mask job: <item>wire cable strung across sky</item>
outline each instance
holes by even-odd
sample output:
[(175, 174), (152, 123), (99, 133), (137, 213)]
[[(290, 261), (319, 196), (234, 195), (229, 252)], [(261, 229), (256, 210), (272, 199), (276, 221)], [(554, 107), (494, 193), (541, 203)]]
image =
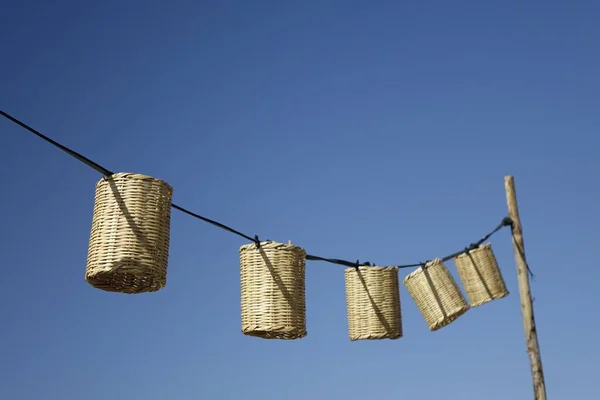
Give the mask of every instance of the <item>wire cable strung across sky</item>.
[[(115, 173), (97, 163), (52, 139), (0, 109), (1, 115), (16, 124), (27, 130), (95, 170), (107, 178)], [(221, 223), (193, 212), (172, 202), (172, 207), (184, 213), (237, 235), (255, 243), (257, 247), (260, 247), (260, 240), (258, 235), (250, 236)], [(476, 242), (473, 243), (461, 250), (440, 259), (443, 261), (447, 261), (461, 254), (477, 248), (502, 228), (506, 226), (512, 226), (512, 221), (509, 217), (505, 217), (496, 228)], [(370, 262), (361, 262), (358, 260), (354, 262), (341, 259), (326, 258), (307, 254), (305, 259), (315, 261), (322, 261), (349, 267), (372, 266)], [(408, 268), (424, 266), (429, 260), (413, 264), (397, 265), (393, 265), (398, 268)]]

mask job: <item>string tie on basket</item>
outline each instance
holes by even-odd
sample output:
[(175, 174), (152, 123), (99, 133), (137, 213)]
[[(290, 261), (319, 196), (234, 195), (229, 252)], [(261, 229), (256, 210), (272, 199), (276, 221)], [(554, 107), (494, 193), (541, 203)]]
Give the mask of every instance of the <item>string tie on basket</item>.
[(467, 253), (472, 250), (473, 250), (480, 246), (479, 245), (478, 243), (471, 243), (467, 248), (466, 246), (465, 250)]
[(258, 236), (259, 235), (254, 235), (254, 242), (257, 248), (260, 249), (261, 245), (260, 244), (260, 240)]

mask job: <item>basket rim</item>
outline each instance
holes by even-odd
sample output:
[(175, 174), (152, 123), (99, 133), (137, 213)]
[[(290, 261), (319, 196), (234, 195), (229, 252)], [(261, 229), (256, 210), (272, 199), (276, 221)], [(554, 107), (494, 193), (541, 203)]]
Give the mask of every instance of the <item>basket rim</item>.
[[(87, 271), (85, 278), (86, 282), (95, 288), (111, 292), (116, 292), (129, 294), (136, 293), (153, 292), (161, 290), (167, 286), (167, 272), (166, 270), (146, 276), (140, 276), (129, 272), (125, 273), (112, 270), (106, 270), (104, 271), (96, 271), (92, 273)], [(131, 278), (139, 278), (146, 285), (130, 286), (123, 286), (115, 284), (115, 279), (120, 277)]]
[(172, 190), (172, 186), (169, 183), (162, 179), (143, 174), (130, 172), (116, 172), (109, 176), (104, 176), (98, 181), (98, 185), (102, 184), (108, 180), (117, 178), (122, 179), (142, 180), (153, 181), (158, 182), (167, 186)]
[(308, 334), (306, 327), (297, 328), (291, 329), (272, 329), (269, 327), (263, 328), (259, 326), (249, 326), (243, 326), (241, 330), (242, 334), (247, 336), (270, 340), (276, 339), (281, 340), (293, 340), (305, 338)]
[(453, 258), (454, 260), (461, 259), (467, 257), (468, 257), (468, 253), (476, 253), (485, 250), (490, 250), (491, 248), (491, 243), (485, 243), (473, 249), (468, 250), (458, 255)]
[(369, 272), (370, 271), (381, 271), (379, 272), (387, 271), (394, 272), (392, 271), (397, 271), (399, 270), (398, 266), (359, 266), (358, 268), (356, 267), (349, 267), (344, 270), (345, 273), (352, 273), (352, 272), (357, 270)]
[(403, 338), (403, 332), (399, 332), (401, 333), (391, 334), (387, 333), (383, 334), (362, 334), (354, 336), (350, 335), (351, 334), (348, 335), (350, 340), (352, 341), (365, 340), (397, 340)]
[[(403, 283), (405, 283), (412, 278), (413, 278), (422, 273), (423, 273), (423, 265), (422, 265), (417, 268), (417, 269), (405, 276), (404, 280), (403, 278)], [(440, 264), (445, 266), (443, 260), (440, 258), (436, 258), (426, 263), (425, 264), (426, 267), (432, 267), (436, 265), (440, 265)]]
[[(269, 240), (265, 241), (260, 241), (260, 249), (278, 250), (289, 251), (300, 252), (305, 254), (306, 252), (302, 247), (292, 244), (285, 243), (281, 243), (274, 241)], [(254, 250), (258, 250), (258, 249), (255, 243), (249, 243), (240, 247), (239, 252), (241, 253), (245, 251)]]

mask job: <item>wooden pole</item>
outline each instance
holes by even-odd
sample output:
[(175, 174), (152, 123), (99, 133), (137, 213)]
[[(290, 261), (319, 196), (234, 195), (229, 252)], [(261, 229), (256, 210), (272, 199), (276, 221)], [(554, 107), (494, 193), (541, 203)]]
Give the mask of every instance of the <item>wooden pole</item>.
[(535, 322), (525, 251), (521, 222), (520, 221), (513, 175), (504, 177), (505, 188), (509, 215), (512, 221), (512, 233), (514, 253), (516, 261), (521, 308), (527, 348), (530, 360), (535, 400), (546, 400), (546, 391), (542, 363)]

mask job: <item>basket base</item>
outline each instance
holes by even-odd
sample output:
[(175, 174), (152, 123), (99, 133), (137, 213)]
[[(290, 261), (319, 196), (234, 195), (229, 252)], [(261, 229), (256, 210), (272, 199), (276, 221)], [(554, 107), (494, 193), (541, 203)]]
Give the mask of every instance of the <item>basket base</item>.
[(402, 338), (403, 334), (399, 334), (391, 335), (388, 334), (384, 335), (367, 335), (349, 336), (350, 341), (367, 340), (382, 340), (386, 339), (391, 340), (396, 340)]
[(471, 307), (475, 308), (483, 305), (495, 300), (501, 299), (507, 297), (509, 294), (509, 292), (504, 292), (502, 293), (496, 294), (492, 296), (482, 300), (480, 300), (476, 302), (471, 303)]
[(96, 288), (104, 291), (131, 294), (155, 292), (166, 286), (166, 279), (161, 279), (156, 277), (146, 276), (140, 276), (136, 274), (126, 272), (106, 271), (101, 271), (93, 274), (86, 275), (86, 281), (91, 285)]
[(453, 313), (447, 316), (447, 318), (443, 320), (436, 322), (430, 326), (430, 331), (436, 331), (448, 325), (453, 322), (468, 311), (471, 309), (468, 305), (467, 307), (463, 307), (459, 309)]
[(306, 330), (294, 329), (283, 329), (279, 330), (271, 329), (246, 328), (241, 330), (244, 335), (251, 336), (266, 339), (272, 339), (293, 340), (302, 338), (308, 335), (307, 334)]

